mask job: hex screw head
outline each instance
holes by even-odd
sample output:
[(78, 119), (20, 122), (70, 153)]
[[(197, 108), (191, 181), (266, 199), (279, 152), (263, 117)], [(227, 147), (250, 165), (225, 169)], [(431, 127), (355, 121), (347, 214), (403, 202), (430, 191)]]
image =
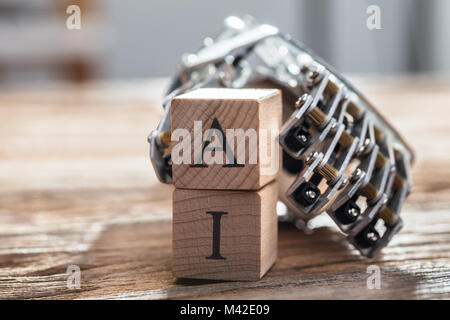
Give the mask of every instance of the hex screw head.
[(361, 169), (357, 168), (352, 174), (350, 178), (351, 183), (352, 182), (355, 182), (357, 180), (361, 177), (363, 173)]
[(366, 236), (368, 240), (373, 241), (371, 242), (376, 242), (378, 240), (378, 236), (373, 232), (368, 232)]
[(348, 214), (352, 217), (357, 217), (359, 213), (358, 210), (355, 209), (355, 208), (351, 208), (348, 210)]
[(309, 165), (313, 163), (317, 158), (318, 157), (318, 153), (315, 151), (313, 152), (311, 152), (307, 157), (305, 161), (306, 164)]
[(308, 99), (309, 95), (309, 94), (306, 93), (304, 94), (296, 101), (295, 106), (297, 108), (299, 108), (305, 104)]
[(316, 192), (314, 190), (310, 190), (310, 189), (306, 191), (305, 194), (311, 199), (315, 199), (317, 196)]

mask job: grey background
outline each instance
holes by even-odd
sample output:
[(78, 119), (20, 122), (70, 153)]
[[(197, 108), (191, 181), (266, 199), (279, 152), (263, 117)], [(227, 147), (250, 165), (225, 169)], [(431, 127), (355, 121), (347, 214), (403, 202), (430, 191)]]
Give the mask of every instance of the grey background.
[[(147, 76), (163, 76), (173, 72), (181, 54), (190, 50), (195, 50), (205, 36), (213, 34), (219, 30), (224, 17), (231, 14), (239, 15), (249, 13), (262, 22), (273, 24), (283, 31), (302, 41), (340, 70), (346, 72), (378, 72), (391, 73), (416, 71), (450, 72), (450, 1), (442, 0), (433, 0), (429, 1), (413, 0), (380, 1), (330, 0), (297, 1), (293, 0), (275, 1), (250, 0), (212, 1), (197, 0), (183, 1), (168, 0), (164, 1), (110, 0), (108, 23), (115, 35), (107, 75), (114, 77)], [(366, 8), (374, 3), (381, 8), (381, 30), (368, 30), (366, 26), (367, 15)]]
[[(204, 37), (216, 34), (221, 29), (224, 18), (229, 15), (251, 14), (259, 21), (277, 26), (282, 32), (290, 34), (303, 42), (339, 70), (346, 73), (401, 73), (418, 72), (449, 73), (450, 66), (450, 1), (444, 0), (305, 0), (301, 1), (289, 0), (229, 0), (225, 1), (201, 0), (160, 0), (156, 1), (134, 0), (88, 0), (94, 9), (87, 14), (82, 13), (82, 30), (70, 31), (65, 26), (65, 13), (58, 12), (59, 18), (53, 19), (48, 9), (55, 0), (1, 0), (0, 6), (0, 82), (52, 79), (59, 75), (49, 72), (52, 63), (65, 56), (75, 54), (88, 59), (94, 68), (94, 77), (121, 79), (170, 76), (176, 71), (182, 53), (197, 50)], [(367, 7), (374, 4), (381, 8), (381, 30), (367, 30)], [(20, 14), (11, 14), (11, 7), (20, 8)]]

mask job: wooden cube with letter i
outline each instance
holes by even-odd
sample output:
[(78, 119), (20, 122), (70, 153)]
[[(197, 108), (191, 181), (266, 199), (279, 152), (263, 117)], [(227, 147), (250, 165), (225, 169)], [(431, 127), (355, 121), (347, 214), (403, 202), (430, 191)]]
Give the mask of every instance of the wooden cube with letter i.
[(173, 272), (176, 277), (223, 280), (258, 280), (268, 271), (275, 261), (277, 253), (277, 219), (276, 208), (278, 193), (277, 177), (280, 161), (280, 150), (277, 142), (281, 119), (281, 95), (278, 89), (217, 89), (199, 89), (173, 98), (171, 108), (171, 153), (173, 182), (176, 188), (173, 195)]
[(257, 191), (203, 190), (175, 189), (173, 196), (173, 272), (176, 277), (183, 278), (211, 279), (220, 280), (259, 280), (268, 271), (275, 261), (277, 254), (277, 223), (276, 206), (278, 195), (278, 186), (276, 180)]

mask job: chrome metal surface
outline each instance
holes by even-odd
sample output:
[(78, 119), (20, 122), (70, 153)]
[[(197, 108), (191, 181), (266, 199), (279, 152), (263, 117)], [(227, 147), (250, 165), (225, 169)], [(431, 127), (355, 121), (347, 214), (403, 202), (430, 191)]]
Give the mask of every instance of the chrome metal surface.
[[(292, 114), (282, 127), (279, 140), (287, 156), (301, 161), (302, 165), (288, 170), (291, 174), (287, 174), (291, 184), (285, 196), (281, 196), (289, 213), (284, 212), (280, 217), (291, 217), (298, 224), (300, 220), (306, 221), (325, 211), (332, 217), (343, 233), (349, 234), (349, 240), (363, 255), (372, 256), (386, 245), (402, 224), (399, 216), (401, 205), (410, 191), (409, 166), (414, 160), (414, 152), (398, 133), (360, 93), (331, 67), (302, 44), (292, 40), (289, 36), (280, 34), (276, 27), (256, 23), (252, 17), (228, 17), (225, 21), (224, 29), (215, 39), (207, 37), (202, 48), (195, 53), (184, 54), (179, 75), (173, 81), (164, 104), (164, 116), (156, 130), (149, 137), (151, 160), (159, 179), (167, 184), (172, 182), (170, 155), (167, 151), (169, 144), (161, 137), (170, 131), (170, 101), (174, 96), (200, 87), (217, 86), (236, 88), (245, 87), (255, 79), (266, 79), (281, 87), (284, 93), (298, 98), (297, 103), (288, 107)], [(295, 194), (306, 182), (317, 187), (305, 190), (306, 202), (299, 201)], [(380, 221), (385, 221), (385, 231), (380, 233), (373, 228)], [(292, 176), (293, 170), (298, 176)]]

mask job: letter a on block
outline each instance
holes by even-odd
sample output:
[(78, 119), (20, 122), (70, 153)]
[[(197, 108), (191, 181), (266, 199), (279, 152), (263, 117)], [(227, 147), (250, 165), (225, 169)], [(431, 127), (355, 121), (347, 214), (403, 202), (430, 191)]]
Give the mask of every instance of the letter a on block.
[[(281, 92), (276, 89), (239, 89), (217, 88), (202, 88), (181, 95), (174, 98), (171, 103), (171, 123), (172, 131), (182, 129), (187, 130), (192, 138), (191, 143), (191, 163), (187, 164), (182, 160), (172, 159), (173, 184), (176, 188), (193, 189), (250, 190), (257, 190), (274, 180), (278, 174), (278, 170), (266, 170), (267, 163), (279, 163), (280, 149), (276, 139), (260, 139), (261, 132), (267, 131), (276, 137), (281, 123)], [(173, 140), (172, 149), (179, 150), (175, 145), (182, 142)], [(171, 155), (176, 157), (179, 152)], [(268, 144), (262, 147), (261, 143)]]
[[(195, 167), (200, 168), (208, 167), (208, 165), (204, 163), (205, 152), (211, 152), (215, 153), (215, 158), (220, 157), (220, 162), (215, 162), (219, 164), (224, 163), (222, 167), (243, 167), (245, 164), (238, 164), (233, 152), (233, 151), (227, 142), (226, 135), (223, 130), (217, 118), (214, 118), (210, 129), (205, 140), (206, 140), (201, 153), (202, 157), (200, 159), (196, 159), (191, 167)], [(210, 144), (213, 137), (218, 140), (219, 146), (215, 146), (211, 147)], [(223, 163), (223, 156), (224, 152), (227, 159)]]

